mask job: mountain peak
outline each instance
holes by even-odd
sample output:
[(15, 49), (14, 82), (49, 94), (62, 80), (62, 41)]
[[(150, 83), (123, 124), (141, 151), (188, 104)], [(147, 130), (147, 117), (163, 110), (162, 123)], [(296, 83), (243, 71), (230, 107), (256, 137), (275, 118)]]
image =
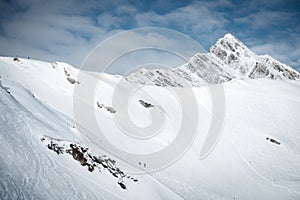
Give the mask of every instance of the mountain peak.
[(249, 49), (238, 39), (230, 33), (226, 33), (223, 38), (218, 39), (218, 40), (215, 45), (214, 45), (210, 48), (210, 52), (220, 59), (224, 64), (228, 65), (228, 67), (234, 71), (235, 76), (239, 77), (243, 77), (247, 76), (247, 75), (256, 61), (256, 55)]
[(231, 51), (235, 52), (239, 47), (243, 49), (248, 49), (239, 39), (230, 33), (226, 33), (222, 38), (218, 39), (216, 43), (210, 48), (210, 52), (213, 53), (214, 49), (218, 47), (219, 47), (230, 50)]
[(233, 35), (230, 33), (226, 33), (223, 38), (220, 39), (228, 39), (237, 40), (237, 38)]
[(141, 83), (144, 84), (153, 84), (161, 86), (181, 87), (198, 86), (209, 84), (216, 84), (226, 82), (235, 79), (256, 79), (260, 78), (277, 79), (281, 79), (300, 80), (300, 73), (299, 73), (286, 65), (281, 63), (268, 55), (260, 56), (254, 53), (236, 37), (228, 32), (212, 46), (207, 54), (201, 54), (199, 53), (192, 57), (189, 62), (177, 68), (169, 70), (158, 69), (146, 70), (141, 70), (126, 77), (128, 81)]

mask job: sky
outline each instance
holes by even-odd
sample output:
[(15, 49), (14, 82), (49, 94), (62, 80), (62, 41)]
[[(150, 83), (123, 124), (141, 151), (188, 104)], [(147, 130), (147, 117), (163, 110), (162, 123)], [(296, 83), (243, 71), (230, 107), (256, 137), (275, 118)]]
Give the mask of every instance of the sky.
[(206, 50), (227, 33), (232, 33), (257, 54), (268, 54), (280, 61), (300, 71), (300, 1), (294, 0), (265, 0), (249, 1), (225, 0), (203, 1), (192, 1), (160, 0), (156, 1), (138, 0), (134, 1), (112, 0), (91, 1), (69, 0), (64, 1), (56, 0), (20, 0), (6, 1), (0, 0), (0, 56), (17, 56), (53, 62), (58, 61), (66, 62), (79, 67), (90, 51), (107, 38), (117, 33), (135, 28), (149, 27), (159, 27), (171, 29), (187, 35), (202, 45)]

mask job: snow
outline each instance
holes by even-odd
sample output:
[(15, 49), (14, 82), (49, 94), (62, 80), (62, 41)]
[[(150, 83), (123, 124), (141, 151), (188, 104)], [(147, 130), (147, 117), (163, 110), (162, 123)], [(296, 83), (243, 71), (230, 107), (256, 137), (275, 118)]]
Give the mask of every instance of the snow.
[[(300, 199), (300, 128), (298, 124), (300, 117), (300, 82), (293, 80), (248, 79), (244, 80), (234, 79), (223, 84), (226, 97), (226, 113), (222, 134), (214, 150), (205, 159), (199, 159), (200, 150), (212, 118), (212, 106), (208, 86), (194, 87), (199, 117), (196, 137), (192, 144), (182, 157), (172, 164), (152, 173), (130, 175), (138, 179), (138, 183), (124, 178), (125, 190), (120, 187), (116, 178), (106, 170), (90, 172), (70, 155), (56, 153), (48, 149), (40, 139), (47, 136), (58, 140), (61, 145), (79, 144), (88, 148), (93, 155), (106, 156), (116, 161), (116, 166), (122, 170), (127, 168), (126, 163), (108, 152), (96, 142), (101, 139), (95, 134), (89, 142), (82, 138), (73, 119), (73, 91), (75, 86), (84, 87), (85, 83), (77, 79), (78, 70), (65, 63), (49, 63), (25, 59), (14, 60), (8, 57), (0, 57), (0, 124), (1, 128), (0, 141), (0, 199), (34, 198), (39, 199), (180, 199)], [(127, 120), (118, 107), (114, 107), (115, 113), (110, 112), (105, 108), (113, 106), (113, 90), (124, 77), (103, 74), (102, 83), (97, 88), (92, 105), (97, 119), (102, 125), (103, 131), (109, 131), (108, 141), (129, 152), (147, 153), (163, 148), (173, 141), (182, 119), (180, 118), (182, 110), (172, 92), (176, 90), (184, 92), (187, 88), (172, 88), (149, 85), (143, 86), (125, 101), (125, 96), (119, 96), (128, 104), (130, 120), (140, 127), (147, 127), (151, 122), (151, 111), (164, 113), (166, 122), (161, 134), (149, 140), (140, 141), (130, 140), (120, 130), (114, 121), (117, 114)], [(138, 100), (150, 103), (154, 107), (144, 107)], [(67, 76), (75, 79), (74, 84), (67, 80)], [(98, 107), (97, 102), (103, 103), (103, 108)], [(280, 144), (273, 143), (270, 139), (277, 140)], [(90, 72), (91, 78), (97, 75)], [(224, 38), (232, 39), (229, 34)], [(128, 86), (135, 86), (130, 81)], [(90, 102), (83, 98), (86, 103)]]
[[(156, 180), (150, 176), (139, 175), (139, 179), (141, 183), (136, 183), (128, 182), (126, 191), (119, 187), (115, 180), (115, 178), (108, 173), (91, 173), (71, 158), (67, 156), (59, 156), (54, 152), (48, 150), (42, 143), (40, 139), (45, 135), (67, 141), (80, 142), (80, 139), (73, 128), (74, 122), (69, 116), (58, 111), (62, 106), (55, 103), (59, 98), (60, 103), (67, 106), (72, 96), (68, 96), (68, 99), (59, 97), (61, 94), (59, 88), (55, 89), (56, 81), (50, 78), (45, 81), (45, 86), (53, 96), (49, 98), (48, 94), (39, 91), (40, 85), (31, 82), (30, 87), (40, 99), (33, 96), (23, 86), (24, 76), (31, 76), (33, 81), (39, 82), (39, 77), (43, 78), (46, 71), (48, 75), (55, 71), (56, 78), (55, 80), (63, 82), (66, 78), (58, 75), (65, 72), (55, 70), (47, 63), (42, 63), (35, 61), (27, 61), (32, 64), (41, 68), (34, 70), (28, 66), (25, 71), (18, 73), (19, 77), (15, 74), (16, 70), (13, 62), (9, 63), (10, 58), (1, 58), (1, 77), (5, 74), (5, 79), (1, 78), (0, 101), (1, 118), (0, 116), (1, 131), (0, 140), (2, 144), (0, 148), (1, 155), (0, 160), (0, 167), (1, 185), (0, 189), (1, 199), (33, 198), (40, 199), (133, 199), (141, 198), (141, 194), (146, 196), (150, 199), (181, 199), (167, 188), (163, 186)], [(69, 87), (68, 82), (65, 82), (65, 86)], [(69, 109), (63, 109), (66, 114)], [(11, 93), (6, 93), (8, 89)], [(13, 80), (9, 79), (13, 76)], [(57, 77), (61, 77), (62, 81)], [(72, 94), (71, 90), (68, 94)]]
[(147, 84), (176, 87), (197, 87), (205, 85), (216, 84), (227, 82), (233, 79), (256, 79), (260, 78), (277, 79), (283, 79), (300, 80), (300, 73), (288, 66), (280, 62), (269, 56), (263, 56), (254, 54), (249, 48), (234, 36), (228, 33), (224, 37), (219, 39), (216, 44), (211, 47), (209, 52), (204, 54), (199, 53), (192, 57), (189, 62), (175, 69), (163, 70), (165, 69), (142, 69), (126, 77), (126, 79), (132, 82), (143, 84)]

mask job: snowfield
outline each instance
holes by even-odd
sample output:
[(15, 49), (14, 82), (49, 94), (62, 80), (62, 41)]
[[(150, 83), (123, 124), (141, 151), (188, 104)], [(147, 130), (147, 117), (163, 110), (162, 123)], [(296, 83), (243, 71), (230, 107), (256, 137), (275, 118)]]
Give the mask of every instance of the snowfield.
[[(97, 147), (98, 135), (92, 135), (90, 144), (81, 137), (73, 118), (73, 90), (76, 85), (85, 84), (77, 79), (78, 69), (64, 63), (49, 63), (25, 59), (15, 60), (9, 57), (0, 57), (0, 64), (0, 143), (0, 199), (7, 199), (206, 199), (300, 199), (300, 82), (295, 80), (246, 79), (242, 80), (234, 79), (223, 84), (226, 98), (225, 117), (221, 136), (214, 150), (204, 159), (199, 159), (199, 153), (212, 118), (212, 106), (207, 86), (193, 88), (198, 106), (199, 119), (197, 132), (193, 143), (183, 156), (174, 163), (156, 172), (143, 174), (132, 174), (122, 170), (126, 168), (124, 162), (101, 147)], [(119, 110), (112, 107), (112, 95), (115, 86), (123, 77), (103, 74), (103, 83), (97, 90), (93, 106), (97, 119), (102, 125), (103, 130), (112, 133), (107, 136), (111, 143), (130, 152), (146, 153), (163, 148), (173, 140), (180, 121), (181, 109), (176, 100), (166, 88), (150, 85), (133, 95), (128, 104), (130, 119), (141, 127), (151, 124), (150, 109), (165, 113), (166, 126), (161, 134), (147, 142), (136, 143), (130, 140), (125, 140), (119, 129), (113, 121)], [(74, 144), (84, 148), (74, 151)], [(87, 169), (95, 164), (93, 171)], [(96, 158), (103, 158), (96, 164)]]

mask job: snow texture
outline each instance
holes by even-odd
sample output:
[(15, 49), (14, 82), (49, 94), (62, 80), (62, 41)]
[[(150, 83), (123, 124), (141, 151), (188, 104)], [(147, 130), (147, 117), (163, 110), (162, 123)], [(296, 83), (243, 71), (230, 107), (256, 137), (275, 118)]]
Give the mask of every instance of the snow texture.
[[(151, 84), (131, 98), (128, 107), (131, 120), (143, 127), (151, 122), (150, 110), (155, 109), (166, 112), (166, 130), (157, 140), (153, 140), (150, 147), (146, 144), (136, 145), (118, 135), (118, 128), (114, 123), (114, 117), (119, 111), (111, 107), (112, 96), (115, 85), (124, 77), (103, 74), (103, 83), (96, 94), (94, 105), (96, 114), (104, 129), (109, 130), (111, 141), (122, 148), (143, 153), (149, 150), (154, 150), (168, 144), (173, 138), (179, 125), (180, 106), (168, 94), (162, 86), (183, 87), (193, 87), (198, 105), (199, 119), (196, 139), (186, 153), (175, 163), (157, 172), (145, 174), (130, 174), (124, 171), (125, 164), (116, 157), (104, 151), (100, 154), (94, 152), (92, 147), (82, 145), (80, 135), (73, 120), (73, 92), (75, 85), (82, 85), (77, 80), (78, 69), (61, 62), (50, 63), (28, 59), (4, 57), (0, 57), (0, 199), (157, 199), (300, 199), (300, 90), (299, 73), (267, 55), (259, 56), (254, 54), (234, 36), (227, 34), (213, 46), (208, 54), (197, 54), (186, 64), (170, 71), (156, 69), (139, 71), (125, 78), (135, 84)], [(226, 114), (222, 135), (214, 150), (207, 158), (200, 160), (198, 156), (212, 118), (212, 107), (207, 84), (223, 84), (226, 97)], [(146, 168), (146, 163), (140, 163)]]

